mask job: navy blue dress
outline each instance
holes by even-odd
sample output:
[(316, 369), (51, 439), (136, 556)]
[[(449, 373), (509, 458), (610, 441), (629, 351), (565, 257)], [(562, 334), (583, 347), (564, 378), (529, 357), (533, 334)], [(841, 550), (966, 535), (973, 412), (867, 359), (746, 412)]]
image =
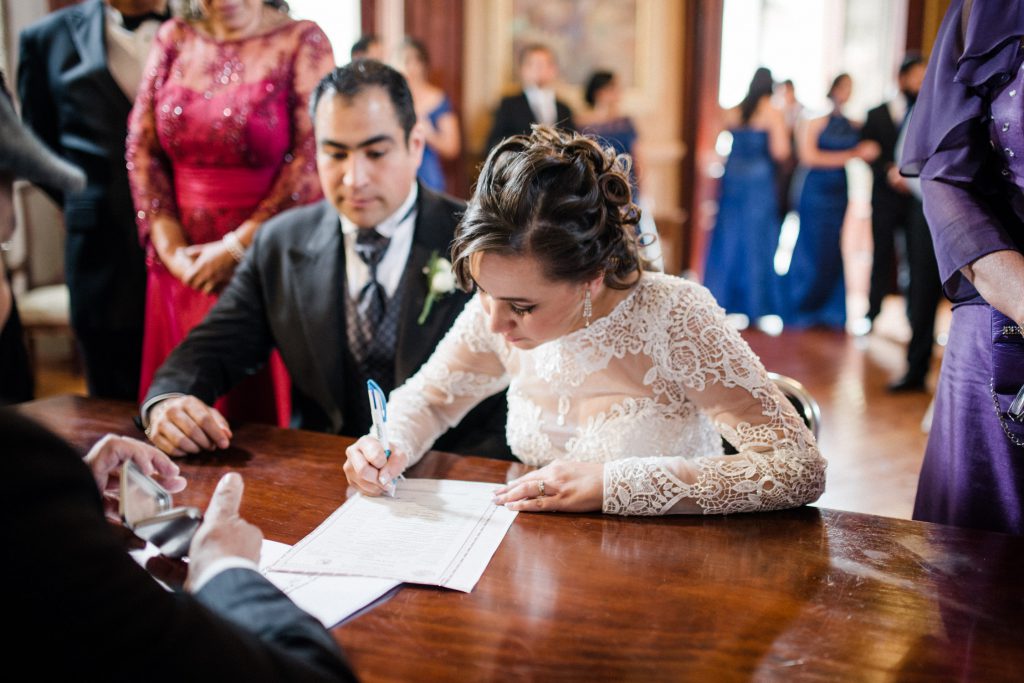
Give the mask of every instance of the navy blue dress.
[(774, 270), (774, 256), (778, 243), (780, 226), (775, 189), (775, 165), (769, 151), (768, 132), (749, 128), (731, 130), (733, 138), (732, 148), (721, 184), (718, 217), (711, 237), (705, 268), (704, 283), (727, 313), (743, 313), (752, 320), (766, 315), (779, 313), (777, 292), (778, 280)]
[[(432, 147), (425, 146), (420, 167), (417, 174), (418, 179), (427, 187), (437, 192), (446, 192), (446, 181), (440, 157)], [(428, 114), (431, 125), (436, 129), (442, 116), (453, 111), (448, 98), (444, 96), (438, 106)]]
[[(789, 326), (801, 327), (822, 326), (843, 329), (846, 321), (846, 297), (840, 239), (848, 201), (846, 172), (844, 167), (802, 169), (803, 181), (799, 202), (800, 229), (784, 284), (787, 300), (784, 322)], [(826, 151), (850, 150), (858, 144), (860, 136), (849, 120), (839, 114), (832, 114), (818, 139), (819, 149)]]

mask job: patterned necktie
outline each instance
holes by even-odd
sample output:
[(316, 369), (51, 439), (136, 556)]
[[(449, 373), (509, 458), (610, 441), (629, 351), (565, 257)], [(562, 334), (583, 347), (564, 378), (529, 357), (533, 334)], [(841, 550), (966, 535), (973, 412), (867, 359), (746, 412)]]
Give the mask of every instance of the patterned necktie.
[(369, 278), (358, 295), (358, 308), (360, 316), (360, 326), (366, 340), (372, 340), (384, 316), (386, 305), (386, 295), (383, 285), (377, 280), (377, 268), (387, 249), (391, 239), (380, 234), (374, 229), (360, 228), (357, 233), (355, 247), (356, 252), (369, 269)]

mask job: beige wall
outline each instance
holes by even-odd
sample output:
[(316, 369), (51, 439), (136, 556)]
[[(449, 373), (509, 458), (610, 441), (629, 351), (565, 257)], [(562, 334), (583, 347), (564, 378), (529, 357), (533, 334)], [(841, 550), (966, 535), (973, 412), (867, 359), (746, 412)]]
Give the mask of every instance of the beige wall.
[(0, 28), (0, 40), (4, 40), (3, 50), (4, 54), (0, 55), (0, 61), (8, 77), (8, 81), (13, 90), (17, 64), (18, 36), (21, 30), (26, 26), (33, 23), (49, 12), (49, 4), (47, 0), (0, 0), (0, 12), (2, 24)]
[[(679, 218), (681, 207), (679, 167), (686, 150), (680, 136), (683, 98), (680, 70), (683, 59), (683, 3), (657, 0), (637, 0), (639, 45), (637, 57), (637, 84), (626, 92), (626, 110), (634, 117), (641, 136), (642, 154), (645, 164), (642, 181), (644, 192), (654, 201), (657, 215)], [(494, 0), (486, 2), (466, 2), (464, 85), (464, 116), (468, 151), (479, 159), (490, 127), (493, 110), (502, 95), (515, 92), (511, 28), (512, 0)], [(576, 109), (583, 106), (582, 93), (572, 87), (561, 91), (560, 96)]]

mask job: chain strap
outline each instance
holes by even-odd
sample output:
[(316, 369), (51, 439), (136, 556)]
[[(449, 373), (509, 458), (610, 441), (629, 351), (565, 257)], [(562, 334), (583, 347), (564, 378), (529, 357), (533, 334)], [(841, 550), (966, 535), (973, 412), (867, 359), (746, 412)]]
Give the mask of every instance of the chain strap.
[(994, 388), (994, 381), (990, 379), (990, 391), (993, 401), (997, 417), (1004, 432), (1012, 444), (1024, 448), (1024, 442), (1010, 431), (1006, 422), (1006, 416), (1001, 409), (996, 392)]

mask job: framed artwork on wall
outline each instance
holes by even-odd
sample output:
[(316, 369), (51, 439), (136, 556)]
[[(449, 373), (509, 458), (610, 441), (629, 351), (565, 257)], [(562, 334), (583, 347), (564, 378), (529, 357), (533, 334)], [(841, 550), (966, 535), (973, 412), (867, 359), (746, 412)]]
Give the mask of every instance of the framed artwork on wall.
[(511, 43), (509, 51), (510, 78), (514, 81), (517, 56), (525, 45), (541, 43), (553, 49), (559, 61), (562, 81), (568, 85), (583, 86), (590, 73), (598, 69), (614, 71), (625, 88), (641, 87), (645, 72), (639, 40), (650, 0), (512, 0), (508, 4)]

